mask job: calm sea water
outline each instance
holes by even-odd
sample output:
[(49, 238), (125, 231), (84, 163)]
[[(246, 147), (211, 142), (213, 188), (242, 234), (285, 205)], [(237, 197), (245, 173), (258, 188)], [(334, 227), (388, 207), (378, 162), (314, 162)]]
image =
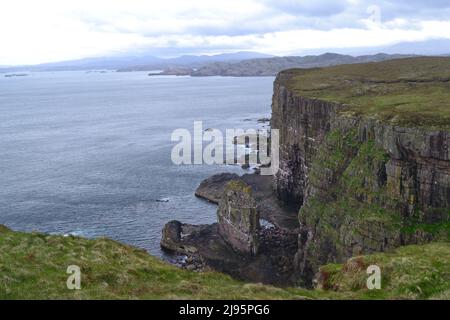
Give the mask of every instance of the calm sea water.
[[(105, 236), (146, 249), (153, 254), (161, 255), (159, 244), (162, 226), (168, 221), (174, 219), (189, 223), (209, 223), (215, 221), (216, 207), (194, 197), (194, 190), (203, 179), (217, 172), (244, 172), (237, 166), (208, 166), (204, 165), (178, 166), (172, 164), (170, 157), (171, 148), (175, 143), (170, 141), (171, 132), (177, 128), (186, 128), (193, 131), (193, 120), (204, 120), (204, 128), (257, 128), (256, 119), (270, 114), (273, 78), (230, 78), (150, 77), (145, 73), (114, 73), (57, 72), (53, 73), (33, 73), (26, 77), (5, 78), (0, 73), (0, 222), (16, 230), (78, 235), (88, 237)], [(168, 198), (169, 202), (156, 202), (163, 198)]]

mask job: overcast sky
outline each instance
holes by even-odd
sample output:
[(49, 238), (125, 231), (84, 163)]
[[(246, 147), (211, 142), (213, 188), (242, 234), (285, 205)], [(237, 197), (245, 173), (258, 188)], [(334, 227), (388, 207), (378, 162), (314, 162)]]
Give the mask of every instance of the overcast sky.
[(209, 54), (249, 50), (278, 55), (301, 54), (308, 51), (329, 48), (378, 47), (406, 41), (420, 41), (432, 39), (450, 39), (450, 0), (383, 0), (379, 1), (357, 0), (159, 0), (2, 0), (0, 7), (0, 65), (29, 64), (133, 52), (153, 54), (159, 56), (175, 56), (183, 54)]

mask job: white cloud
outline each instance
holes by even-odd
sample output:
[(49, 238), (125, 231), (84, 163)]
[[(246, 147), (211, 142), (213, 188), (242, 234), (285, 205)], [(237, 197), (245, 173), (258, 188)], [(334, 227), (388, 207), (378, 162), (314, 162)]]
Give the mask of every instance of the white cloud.
[(442, 17), (450, 8), (442, 1), (436, 0), (436, 8), (429, 2), (423, 17), (407, 5), (411, 3), (423, 8), (423, 4), (415, 0), (392, 2), (386, 0), (380, 1), (381, 19), (379, 25), (368, 22), (367, 6), (378, 1), (344, 0), (340, 2), (324, 0), (309, 1), (285, 0), (281, 1), (235, 0), (212, 1), (208, 0), (168, 0), (160, 1), (138, 0), (9, 0), (2, 3), (0, 9), (0, 65), (13, 64), (27, 64), (104, 55), (145, 48), (149, 53), (163, 51), (169, 47), (171, 52), (183, 54), (191, 52), (210, 53), (220, 51), (255, 50), (275, 54), (294, 54), (308, 49), (366, 47), (394, 44), (403, 41), (417, 41), (436, 38), (450, 38), (450, 20)]

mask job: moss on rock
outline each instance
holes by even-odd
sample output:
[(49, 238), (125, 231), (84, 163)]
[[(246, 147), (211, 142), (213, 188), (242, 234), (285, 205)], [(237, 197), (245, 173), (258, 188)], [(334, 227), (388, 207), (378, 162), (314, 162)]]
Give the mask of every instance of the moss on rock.
[(424, 223), (431, 214), (420, 208), (415, 209), (418, 213), (417, 217), (411, 217), (405, 207), (403, 198), (390, 191), (386, 171), (386, 165), (390, 159), (387, 153), (371, 139), (359, 140), (355, 130), (333, 129), (327, 136), (315, 155), (309, 177), (309, 198), (299, 212), (299, 218), (302, 229), (299, 252), (296, 258), (298, 266), (308, 282), (321, 265), (332, 262), (341, 262), (355, 255), (386, 251), (405, 244), (421, 243), (433, 240), (448, 240), (449, 224), (445, 215), (434, 213), (435, 223)]

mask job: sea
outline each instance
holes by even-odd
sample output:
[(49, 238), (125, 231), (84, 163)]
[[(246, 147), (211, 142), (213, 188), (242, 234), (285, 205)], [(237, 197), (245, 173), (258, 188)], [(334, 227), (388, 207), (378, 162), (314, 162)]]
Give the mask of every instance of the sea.
[(186, 129), (193, 133), (195, 121), (202, 121), (204, 129), (254, 129), (266, 126), (256, 120), (270, 116), (272, 92), (274, 78), (148, 76), (148, 72), (112, 72), (60, 71), (56, 72), (33, 72), (23, 76), (6, 76), (0, 73), (0, 223), (18, 231), (35, 231), (55, 234), (80, 236), (90, 238), (107, 237), (145, 249), (155, 256), (165, 257), (159, 246), (161, 231), (165, 223), (173, 219), (195, 225), (216, 222), (216, 206), (194, 196), (195, 189), (203, 179), (220, 172), (249, 173), (237, 165), (214, 164), (176, 165), (171, 158), (171, 150), (177, 142), (170, 138), (175, 129)]

